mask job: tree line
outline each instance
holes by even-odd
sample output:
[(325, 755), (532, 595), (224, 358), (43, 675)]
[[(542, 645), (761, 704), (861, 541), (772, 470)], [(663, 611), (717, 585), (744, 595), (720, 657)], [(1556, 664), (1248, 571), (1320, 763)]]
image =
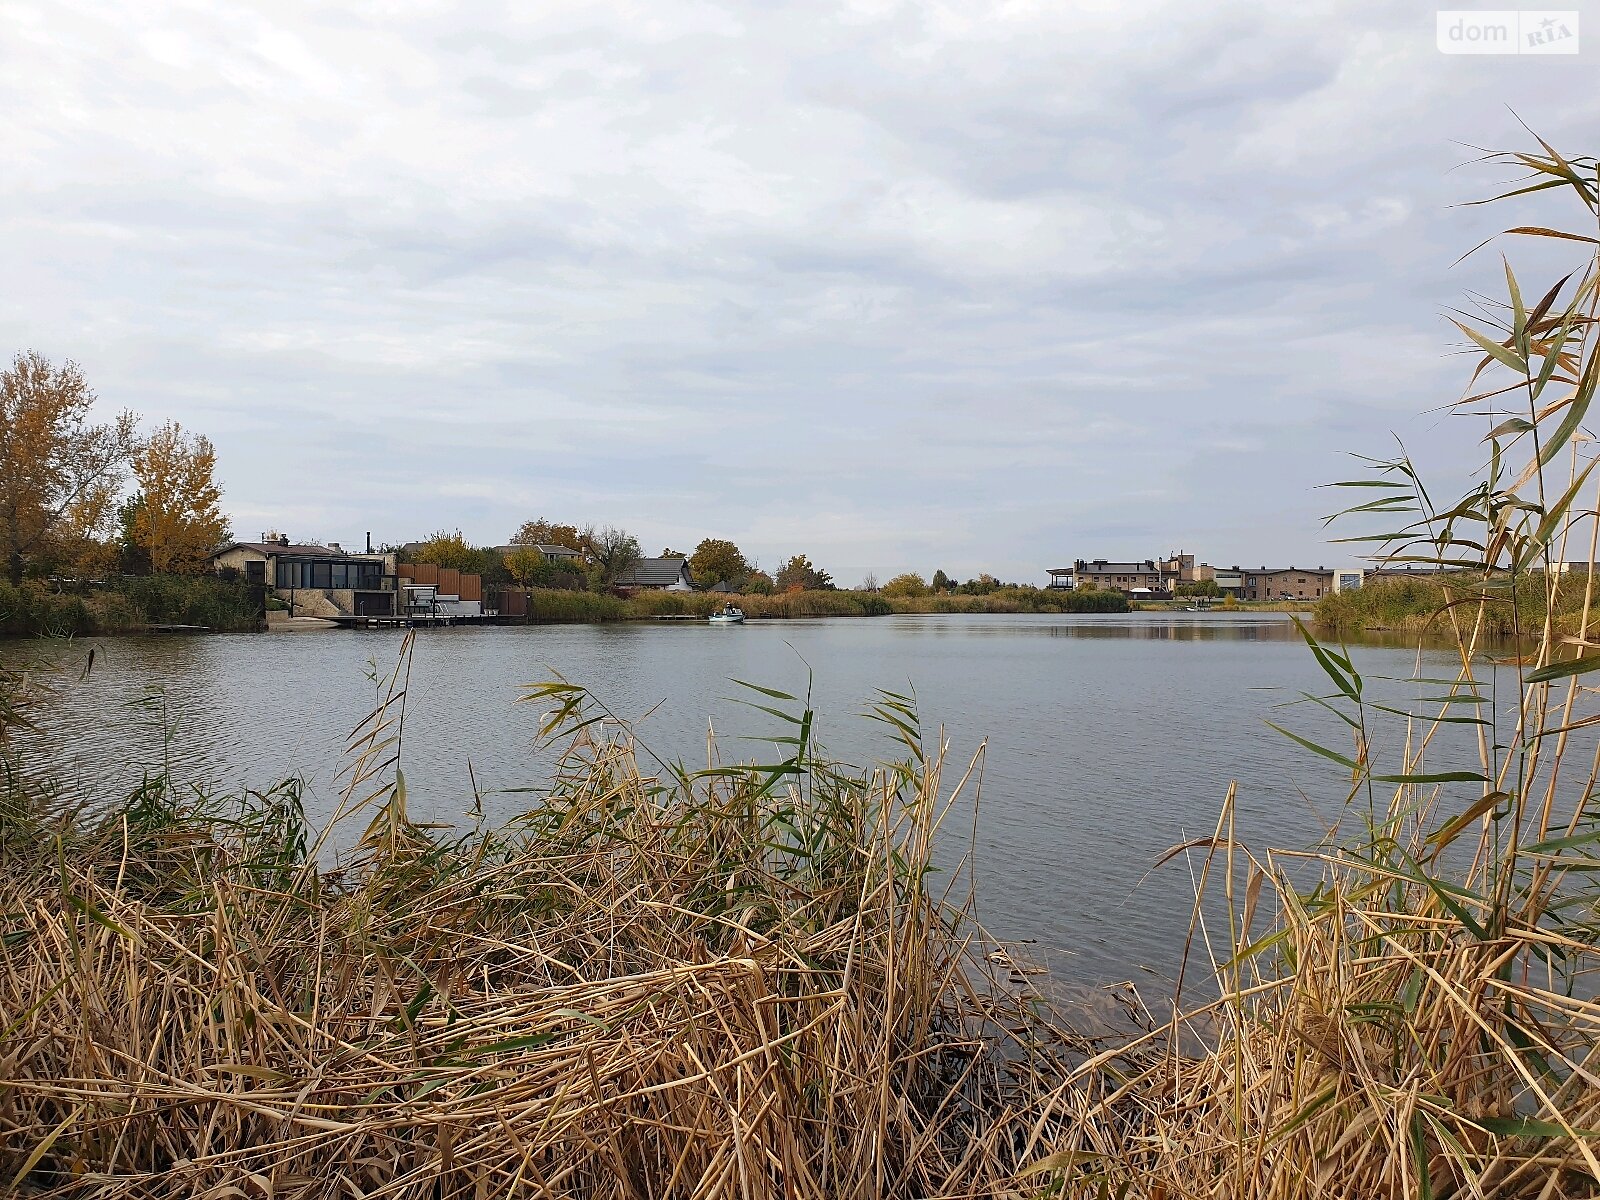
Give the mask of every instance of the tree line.
[[(480, 575), (487, 586), (515, 586), (604, 592), (625, 583), (645, 556), (637, 536), (612, 526), (574, 525), (539, 518), (525, 522), (512, 537), (508, 548), (471, 545), (459, 531), (438, 531), (409, 551), (409, 559)], [(702, 589), (722, 588), (739, 594), (767, 594), (790, 591), (836, 590), (832, 576), (801, 553), (788, 557), (773, 573), (762, 569), (730, 539), (707, 537), (691, 553), (665, 548), (659, 557), (684, 557), (695, 585)], [(540, 547), (569, 549), (573, 555), (543, 552)]]
[(96, 396), (76, 362), (55, 364), (32, 350), (18, 353), (0, 373), (0, 549), (12, 588), (31, 577), (88, 582), (111, 573), (197, 574), (208, 570), (211, 553), (229, 537), (229, 522), (221, 510), (221, 491), (215, 477), (215, 451), (210, 441), (170, 420), (149, 433), (141, 433), (137, 415), (127, 410), (104, 422), (92, 419)]

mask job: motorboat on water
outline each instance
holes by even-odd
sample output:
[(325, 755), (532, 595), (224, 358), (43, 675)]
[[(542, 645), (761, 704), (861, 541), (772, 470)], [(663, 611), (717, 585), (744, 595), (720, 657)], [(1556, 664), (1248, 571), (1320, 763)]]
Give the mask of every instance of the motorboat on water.
[(745, 623), (745, 615), (743, 610), (728, 602), (721, 611), (712, 613), (708, 619), (709, 623), (715, 625), (733, 625)]

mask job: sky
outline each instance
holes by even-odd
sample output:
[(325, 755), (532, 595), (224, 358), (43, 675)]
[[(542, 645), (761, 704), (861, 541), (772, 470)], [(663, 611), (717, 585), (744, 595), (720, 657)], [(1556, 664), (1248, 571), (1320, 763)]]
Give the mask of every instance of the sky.
[[(0, 263), (0, 353), (28, 348), (82, 365), (107, 413), (124, 408), (210, 436), (236, 535), (399, 543), (445, 528), (494, 545), (531, 517), (628, 529), (650, 553), (726, 536), (766, 567), (802, 552), (844, 584), (910, 570), (1034, 581), (1076, 558), (1144, 558), (1182, 549), (1219, 565), (1348, 564), (1320, 520), (1339, 500), (1316, 485), (1353, 474), (1352, 453), (1391, 454), (1397, 434), (1448, 491), (1478, 463), (1480, 427), (1443, 414), (1471, 369), (1445, 316), (1471, 292), (1499, 289), (1501, 243), (1451, 265), (1499, 228), (1572, 213), (1463, 205), (1514, 176), (1474, 150), (1533, 147), (1521, 121), (1568, 154), (1600, 151), (1600, 3), (1579, 7), (1592, 46), (1574, 57), (1450, 56), (1435, 47), (1435, 7), (1411, 3), (700, 3), (188, 3), (0, 3)], [(1505, 241), (1518, 272), (1542, 280), (1556, 260)]]

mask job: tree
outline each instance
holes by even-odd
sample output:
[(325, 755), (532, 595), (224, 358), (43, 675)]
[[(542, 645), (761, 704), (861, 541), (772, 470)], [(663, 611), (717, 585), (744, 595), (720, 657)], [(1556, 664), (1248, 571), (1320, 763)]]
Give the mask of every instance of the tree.
[(562, 546), (581, 553), (587, 550), (583, 533), (575, 526), (554, 523), (542, 518), (523, 523), (511, 540), (511, 544), (521, 546), (553, 545)]
[(829, 590), (834, 586), (828, 573), (817, 568), (803, 555), (795, 555), (787, 561), (777, 574), (775, 584), (778, 590), (786, 591), (798, 588), (802, 590)]
[(440, 530), (424, 540), (412, 557), (416, 563), (432, 564), (448, 569), (471, 572), (479, 563), (477, 552), (467, 544), (459, 529), (453, 532)]
[(896, 598), (912, 598), (926, 596), (930, 587), (918, 573), (904, 573), (893, 578), (883, 585), (882, 594), (887, 597)]
[(524, 587), (534, 586), (548, 570), (548, 561), (545, 555), (531, 545), (520, 545), (505, 557), (505, 566), (511, 577), (520, 585)]
[(769, 595), (775, 591), (775, 584), (773, 578), (765, 572), (758, 569), (752, 571), (745, 582), (744, 589), (748, 594)]
[(1208, 579), (1190, 582), (1181, 582), (1175, 585), (1174, 594), (1180, 597), (1217, 597), (1221, 595), (1221, 589), (1214, 579)]
[(701, 541), (687, 561), (696, 584), (703, 588), (708, 588), (725, 581), (737, 592), (746, 586), (752, 567), (738, 547), (729, 540), (708, 538)]
[(936, 592), (944, 592), (954, 587), (954, 581), (942, 570), (935, 570), (930, 586)]
[(133, 471), (142, 501), (133, 512), (132, 539), (148, 556), (153, 573), (198, 574), (208, 569), (211, 554), (229, 537), (229, 522), (220, 509), (221, 491), (215, 479), (215, 449), (205, 436), (185, 433), (179, 423), (169, 420), (139, 446), (133, 457)]
[(587, 550), (596, 565), (599, 581), (604, 585), (613, 584), (636, 565), (642, 556), (639, 542), (636, 537), (613, 527), (607, 526), (597, 532), (586, 533)]
[(69, 360), (57, 367), (34, 351), (18, 353), (9, 367), (0, 372), (0, 545), (12, 586), (20, 584), (26, 567), (37, 556), (59, 553), (63, 544), (105, 531), (135, 442), (136, 417), (128, 411), (103, 424), (91, 423), (90, 416), (96, 397), (77, 364)]
[(863, 578), (857, 589), (858, 591), (872, 593), (879, 591), (878, 579), (874, 573), (868, 572)]

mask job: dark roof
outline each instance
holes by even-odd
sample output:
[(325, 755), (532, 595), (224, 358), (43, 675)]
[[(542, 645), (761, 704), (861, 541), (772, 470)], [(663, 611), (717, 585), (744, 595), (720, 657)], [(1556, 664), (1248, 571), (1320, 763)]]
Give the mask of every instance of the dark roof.
[(640, 559), (631, 570), (625, 572), (615, 581), (622, 586), (645, 587), (667, 587), (679, 582), (685, 576), (686, 560), (685, 556), (669, 556), (665, 557)]

